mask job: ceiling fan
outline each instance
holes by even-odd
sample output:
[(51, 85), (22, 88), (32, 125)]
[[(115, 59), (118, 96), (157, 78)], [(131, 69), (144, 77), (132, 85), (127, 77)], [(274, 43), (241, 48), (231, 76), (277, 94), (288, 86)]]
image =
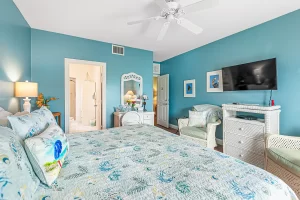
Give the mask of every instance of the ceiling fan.
[(145, 22), (147, 21), (158, 20), (162, 19), (166, 21), (163, 25), (162, 29), (161, 29), (157, 39), (159, 41), (163, 39), (167, 32), (169, 28), (171, 22), (175, 20), (177, 23), (179, 25), (195, 34), (200, 34), (203, 30), (202, 28), (188, 20), (184, 18), (182, 18), (183, 15), (202, 10), (215, 7), (218, 4), (219, 0), (202, 0), (193, 4), (192, 4), (185, 6), (181, 6), (180, 1), (181, 0), (155, 0), (156, 4), (162, 9), (161, 14), (158, 16), (147, 18), (146, 19), (129, 22), (126, 24), (131, 25), (133, 25)]

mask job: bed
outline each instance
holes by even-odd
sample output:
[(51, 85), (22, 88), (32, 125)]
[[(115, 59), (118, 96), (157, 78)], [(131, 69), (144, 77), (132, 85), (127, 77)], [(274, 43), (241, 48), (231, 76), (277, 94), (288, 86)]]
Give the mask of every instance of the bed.
[(239, 199), (261, 199), (296, 200), (297, 198), (293, 192), (283, 181), (261, 169), (219, 152), (202, 147), (197, 143), (170, 133), (156, 127), (145, 125), (136, 125), (125, 127), (115, 128), (102, 131), (97, 131), (68, 135), (70, 146), (70, 152), (63, 165), (59, 176), (55, 183), (50, 187), (41, 184), (35, 194), (34, 199), (86, 199), (90, 200), (101, 199), (129, 200), (134, 199), (140, 200), (151, 199), (211, 199), (226, 199), (230, 200)]

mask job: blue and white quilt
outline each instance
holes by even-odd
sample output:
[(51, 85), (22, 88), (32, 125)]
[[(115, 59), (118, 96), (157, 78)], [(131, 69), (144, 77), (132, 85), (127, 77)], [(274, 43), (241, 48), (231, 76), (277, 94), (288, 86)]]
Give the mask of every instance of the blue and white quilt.
[(296, 200), (297, 198), (292, 191), (283, 181), (263, 170), (221, 153), (203, 147), (195, 142), (167, 132), (156, 127), (145, 125), (136, 125), (105, 130), (68, 135), (70, 146), (70, 152), (64, 163), (58, 179), (49, 187), (41, 184), (35, 195), (35, 199), (56, 199), (115, 200), (134, 200), (159, 199), (163, 200), (188, 199), (192, 200), (203, 199), (238, 200), (242, 199), (249, 200), (255, 199), (260, 200)]

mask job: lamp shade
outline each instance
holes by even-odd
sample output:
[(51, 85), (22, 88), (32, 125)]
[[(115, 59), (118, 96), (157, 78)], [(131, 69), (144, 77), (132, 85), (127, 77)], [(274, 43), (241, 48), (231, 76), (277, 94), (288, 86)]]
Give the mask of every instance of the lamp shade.
[(15, 85), (15, 97), (37, 97), (38, 95), (38, 85), (37, 83), (29, 82), (16, 82)]
[(126, 95), (130, 95), (133, 96), (134, 95), (133, 91), (129, 90), (126, 94)]

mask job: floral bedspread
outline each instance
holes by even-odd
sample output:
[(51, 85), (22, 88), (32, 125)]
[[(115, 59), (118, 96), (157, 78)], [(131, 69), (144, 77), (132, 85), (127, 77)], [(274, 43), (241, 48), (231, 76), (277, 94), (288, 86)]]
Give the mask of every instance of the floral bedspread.
[(54, 199), (77, 199), (94, 200), (98, 199), (109, 200), (127, 200), (166, 199), (170, 200), (181, 199), (208, 199), (233, 200), (237, 199), (292, 200), (297, 198), (288, 186), (279, 179), (263, 170), (221, 153), (202, 147), (197, 143), (170, 133), (156, 127), (145, 125), (136, 125), (105, 130), (68, 135), (70, 146), (70, 151), (59, 177), (51, 188), (41, 184), (35, 195), (35, 199)]

